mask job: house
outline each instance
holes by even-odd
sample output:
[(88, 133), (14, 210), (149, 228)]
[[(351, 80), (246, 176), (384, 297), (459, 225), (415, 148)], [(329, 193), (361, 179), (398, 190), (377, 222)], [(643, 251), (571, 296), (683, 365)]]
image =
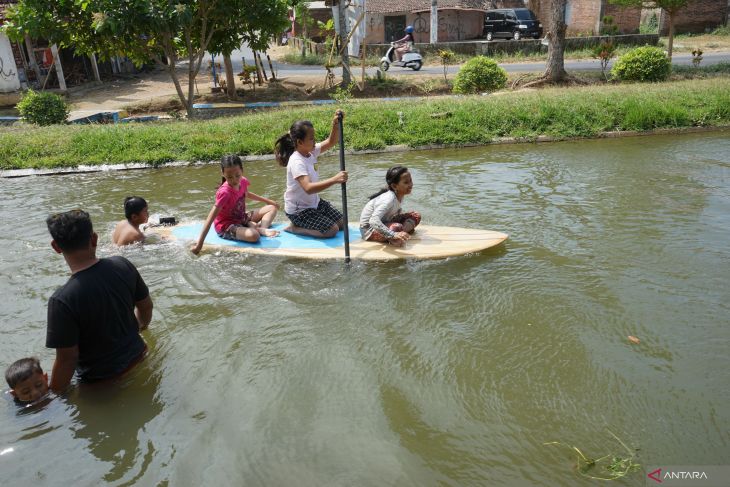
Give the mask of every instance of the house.
[[(367, 43), (388, 43), (403, 37), (405, 27), (411, 24), (414, 28), (415, 43), (429, 43), (431, 34), (431, 0), (367, 0), (365, 5), (366, 15), (365, 21), (367, 33), (366, 39)], [(490, 0), (439, 0), (437, 4), (438, 25), (437, 42), (444, 42), (460, 41), (481, 38), (483, 33), (485, 11), (490, 8)]]

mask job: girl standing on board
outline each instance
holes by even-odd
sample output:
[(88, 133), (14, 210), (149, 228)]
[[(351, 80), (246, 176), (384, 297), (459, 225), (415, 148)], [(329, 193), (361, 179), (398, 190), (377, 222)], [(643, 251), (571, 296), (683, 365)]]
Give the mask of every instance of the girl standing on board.
[[(274, 201), (246, 191), (250, 183), (243, 175), (243, 163), (238, 155), (226, 155), (221, 160), (222, 181), (216, 193), (215, 203), (206, 220), (197, 242), (191, 250), (194, 254), (198, 254), (213, 223), (220, 238), (250, 242), (257, 242), (261, 235), (272, 237), (277, 236), (279, 232), (269, 228), (277, 212), (279, 205)], [(246, 213), (245, 202), (246, 198), (268, 204), (261, 208)]]
[(415, 228), (420, 223), (421, 217), (418, 212), (412, 212), (402, 213), (401, 204), (405, 196), (411, 193), (413, 186), (412, 178), (407, 168), (402, 166), (394, 166), (389, 169), (386, 174), (387, 187), (370, 196), (370, 200), (363, 209), (360, 220), (360, 230), (363, 239), (367, 241), (387, 242), (396, 246), (402, 246), (409, 239)]
[(329, 137), (322, 142), (315, 144), (315, 132), (311, 121), (302, 120), (294, 123), (288, 133), (279, 138), (275, 144), (275, 156), (280, 165), (287, 168), (287, 185), (284, 197), (285, 201), (285, 212), (292, 224), (283, 231), (320, 238), (334, 237), (344, 226), (343, 215), (327, 201), (319, 197), (318, 193), (336, 184), (345, 183), (348, 178), (347, 171), (341, 171), (331, 178), (321, 181), (315, 166), (319, 155), (336, 144), (339, 137), (338, 115), (343, 112), (338, 110), (333, 119)]

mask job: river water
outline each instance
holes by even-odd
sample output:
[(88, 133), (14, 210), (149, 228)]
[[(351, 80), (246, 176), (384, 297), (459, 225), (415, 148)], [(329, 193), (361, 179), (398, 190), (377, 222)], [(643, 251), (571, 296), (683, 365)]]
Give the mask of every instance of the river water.
[[(630, 456), (612, 433), (628, 446), (641, 469), (618, 481), (618, 485), (643, 485), (648, 465), (717, 465), (730, 463), (730, 133), (718, 133), (506, 146), (348, 157), (350, 220), (356, 220), (368, 194), (378, 189), (390, 164), (409, 165), (416, 186), (403, 207), (422, 212), (425, 223), (493, 229), (511, 234), (505, 245), (480, 254), (434, 261), (345, 264), (208, 252), (196, 258), (175, 243), (158, 243), (118, 251), (109, 245), (110, 230), (122, 214), (122, 198), (133, 193), (148, 199), (152, 214), (202, 220), (210, 210), (220, 171), (214, 166), (10, 179), (1, 180), (0, 294), (4, 297), (0, 314), (2, 368), (21, 356), (37, 355), (50, 373), (54, 353), (44, 348), (46, 300), (68, 277), (64, 261), (50, 249), (44, 218), (51, 212), (81, 207), (92, 214), (103, 257), (120, 253), (135, 263), (148, 284), (156, 306), (151, 327), (143, 334), (151, 349), (148, 359), (115, 384), (80, 388), (41, 407), (19, 410), (5, 394), (0, 402), (0, 481), (1, 485), (208, 485), (287, 486), (585, 485), (575, 468), (575, 447), (588, 456)], [(245, 166), (253, 192), (282, 199), (285, 174), (270, 160)], [(319, 162), (324, 177), (338, 168), (335, 152)], [(340, 190), (333, 188), (323, 196), (338, 203)]]

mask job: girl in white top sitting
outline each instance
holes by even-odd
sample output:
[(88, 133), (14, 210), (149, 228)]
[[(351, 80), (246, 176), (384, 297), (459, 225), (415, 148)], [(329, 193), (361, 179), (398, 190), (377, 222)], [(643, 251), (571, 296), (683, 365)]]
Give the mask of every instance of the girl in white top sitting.
[(340, 171), (333, 177), (320, 181), (315, 165), (320, 154), (337, 144), (339, 136), (338, 109), (333, 119), (329, 137), (321, 143), (315, 143), (315, 132), (311, 121), (302, 120), (294, 123), (288, 133), (279, 138), (275, 144), (275, 156), (280, 165), (287, 168), (287, 184), (284, 197), (285, 203), (285, 213), (292, 223), (283, 231), (320, 238), (327, 238), (335, 236), (339, 230), (344, 228), (343, 214), (327, 201), (319, 197), (318, 193), (334, 185), (346, 182), (348, 177), (347, 171)]
[(413, 186), (412, 178), (407, 168), (402, 166), (394, 166), (387, 171), (386, 176), (387, 187), (371, 196), (369, 201), (363, 209), (360, 220), (360, 230), (363, 239), (368, 241), (387, 242), (396, 246), (402, 246), (409, 239), (415, 228), (420, 223), (421, 217), (418, 212), (402, 212), (401, 206), (404, 196), (411, 193)]

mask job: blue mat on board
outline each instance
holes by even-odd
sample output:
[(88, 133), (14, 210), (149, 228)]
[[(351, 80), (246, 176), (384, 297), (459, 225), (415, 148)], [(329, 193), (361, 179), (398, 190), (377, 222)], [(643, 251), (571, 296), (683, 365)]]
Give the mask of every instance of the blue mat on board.
[[(229, 240), (220, 238), (212, 227), (205, 240), (205, 244), (238, 247), (267, 248), (275, 249), (281, 248), (304, 249), (344, 248), (344, 231), (339, 231), (336, 236), (326, 239), (321, 239), (284, 232), (281, 230), (289, 224), (276, 224), (271, 227), (281, 232), (278, 237), (263, 237), (256, 243), (252, 243)], [(171, 233), (177, 238), (183, 240), (196, 240), (199, 236), (203, 226), (202, 222), (189, 225), (176, 226)], [(349, 230), (350, 243), (352, 244), (361, 240), (359, 227), (350, 225)]]

